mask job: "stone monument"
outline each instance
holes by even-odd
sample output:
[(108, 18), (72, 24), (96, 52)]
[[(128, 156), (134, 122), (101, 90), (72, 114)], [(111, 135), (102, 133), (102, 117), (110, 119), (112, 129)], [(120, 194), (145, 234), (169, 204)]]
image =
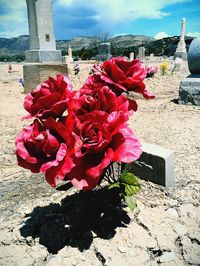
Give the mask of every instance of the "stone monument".
[(111, 52), (111, 44), (108, 42), (104, 43), (102, 43), (98, 45), (98, 54), (96, 55), (96, 59), (100, 61), (102, 61), (110, 59), (112, 57)]
[(145, 58), (145, 48), (143, 47), (139, 47), (139, 58), (142, 62)]
[(56, 44), (54, 34), (52, 6), (51, 0), (26, 0), (27, 4), (28, 22), (29, 26), (30, 42), (30, 50), (26, 52), (26, 62), (61, 62), (61, 51), (56, 50)]
[(134, 52), (131, 52), (129, 58), (130, 61), (133, 61), (134, 59)]
[(184, 104), (189, 104), (196, 105), (200, 106), (200, 38), (195, 38), (191, 43), (189, 47), (188, 56), (188, 64), (191, 75), (181, 81), (179, 91), (179, 103)]
[(181, 28), (181, 32), (180, 39), (178, 43), (174, 57), (175, 58), (179, 57), (180, 58), (186, 61), (187, 59), (187, 55), (186, 46), (184, 38), (185, 34), (186, 20), (185, 18), (182, 19)]
[(26, 0), (27, 6), (28, 19), (30, 40), (30, 50), (26, 52), (26, 58), (27, 64), (23, 65), (24, 88), (25, 93), (29, 92), (32, 89), (36, 89), (37, 85), (46, 80), (50, 76), (55, 78), (57, 74), (61, 74), (66, 75), (68, 72), (67, 65), (62, 63), (61, 51), (56, 50), (56, 44), (54, 34), (53, 20), (52, 5), (52, 0)]

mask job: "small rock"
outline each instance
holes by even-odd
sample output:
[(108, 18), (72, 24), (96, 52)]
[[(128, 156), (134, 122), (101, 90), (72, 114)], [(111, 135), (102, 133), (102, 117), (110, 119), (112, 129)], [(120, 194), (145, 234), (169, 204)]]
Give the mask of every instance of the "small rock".
[(166, 212), (166, 213), (175, 218), (178, 218), (178, 214), (176, 210), (177, 209), (171, 208), (169, 208)]
[(164, 252), (163, 255), (162, 254), (159, 260), (160, 263), (168, 262), (173, 261), (177, 258), (176, 257), (174, 253), (175, 252)]
[(121, 246), (118, 246), (118, 250), (122, 253), (126, 253), (126, 251), (125, 247)]
[(185, 236), (183, 235), (187, 234), (187, 227), (186, 226), (179, 223), (176, 223), (175, 226), (174, 231), (180, 236)]

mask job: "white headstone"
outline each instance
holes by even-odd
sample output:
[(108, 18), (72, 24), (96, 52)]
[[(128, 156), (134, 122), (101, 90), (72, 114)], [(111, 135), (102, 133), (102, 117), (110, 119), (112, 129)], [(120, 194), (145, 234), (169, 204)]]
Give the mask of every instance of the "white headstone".
[(134, 52), (131, 52), (130, 55), (130, 59), (128, 60), (133, 61), (134, 59)]
[(72, 50), (69, 44), (68, 53), (68, 62), (73, 62)]
[(181, 28), (181, 32), (180, 39), (178, 43), (178, 46), (177, 46), (175, 54), (175, 58), (178, 57), (184, 59), (182, 60), (187, 60), (187, 57), (186, 46), (184, 38), (185, 34), (186, 23), (186, 19), (184, 18), (182, 19)]
[(28, 19), (30, 39), (30, 50), (26, 54), (26, 60), (29, 62), (61, 62), (61, 51), (56, 50), (56, 44), (54, 34), (53, 18), (52, 7), (52, 0), (26, 0), (27, 6)]

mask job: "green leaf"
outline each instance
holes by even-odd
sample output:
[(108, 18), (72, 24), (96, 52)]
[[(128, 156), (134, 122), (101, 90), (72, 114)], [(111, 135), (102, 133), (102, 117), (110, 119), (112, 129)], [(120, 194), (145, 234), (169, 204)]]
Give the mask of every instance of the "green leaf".
[(125, 197), (125, 201), (127, 205), (130, 209), (132, 211), (134, 211), (137, 206), (136, 202), (134, 198), (135, 197), (129, 196), (125, 196), (124, 199)]
[(126, 196), (131, 196), (135, 194), (140, 191), (141, 187), (137, 178), (134, 174), (130, 173), (124, 173), (122, 174), (121, 175), (119, 181), (121, 182), (121, 186), (123, 189), (123, 194)]
[(132, 173), (122, 173), (120, 177), (120, 181), (126, 184), (133, 185), (139, 185), (139, 182), (136, 176)]
[(120, 188), (120, 182), (116, 182), (108, 186), (108, 189), (116, 188)]

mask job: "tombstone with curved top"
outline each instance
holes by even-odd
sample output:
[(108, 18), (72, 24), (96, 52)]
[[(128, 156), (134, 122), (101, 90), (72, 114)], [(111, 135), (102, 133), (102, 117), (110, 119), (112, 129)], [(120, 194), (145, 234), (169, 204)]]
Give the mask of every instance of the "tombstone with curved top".
[(191, 75), (181, 81), (179, 91), (179, 103), (184, 104), (189, 104), (196, 105), (200, 106), (200, 39), (196, 37), (191, 43), (189, 48), (188, 57), (188, 64)]

